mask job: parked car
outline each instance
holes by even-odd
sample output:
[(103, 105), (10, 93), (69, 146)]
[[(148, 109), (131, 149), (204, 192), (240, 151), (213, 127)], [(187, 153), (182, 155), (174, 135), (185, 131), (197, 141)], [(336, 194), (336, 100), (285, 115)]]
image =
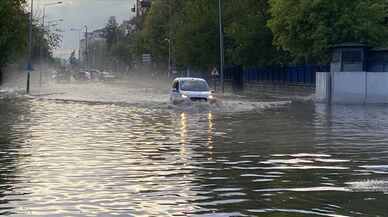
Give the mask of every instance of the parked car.
[(101, 71), (97, 69), (93, 69), (89, 70), (89, 71), (91, 78), (91, 80), (95, 80), (99, 79), (99, 77), (101, 73)]
[(216, 102), (216, 99), (212, 91), (210, 91), (208, 83), (204, 79), (187, 77), (189, 78), (177, 78), (173, 81), (171, 90), (170, 95), (170, 102), (173, 104), (181, 104), (190, 103), (198, 101), (203, 102), (207, 102), (212, 104)]
[(116, 79), (116, 77), (113, 73), (105, 71), (102, 71), (99, 75), (99, 80), (104, 81), (110, 81)]
[(81, 71), (75, 73), (73, 76), (75, 80), (84, 81), (91, 80), (91, 74), (90, 72), (81, 70)]
[(70, 80), (70, 72), (64, 69), (61, 69), (59, 72), (55, 70), (52, 73), (51, 77), (54, 81), (59, 82), (69, 82)]

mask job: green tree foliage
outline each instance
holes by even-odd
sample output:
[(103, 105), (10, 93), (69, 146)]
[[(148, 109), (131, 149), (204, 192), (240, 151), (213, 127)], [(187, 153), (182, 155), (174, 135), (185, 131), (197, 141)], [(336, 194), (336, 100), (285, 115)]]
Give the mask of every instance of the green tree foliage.
[(1, 0), (0, 3), (0, 68), (4, 67), (8, 62), (20, 57), (23, 53), (26, 47), (27, 34), (26, 33), (28, 19), (23, 8), (25, 2), (22, 0)]
[(107, 24), (104, 29), (105, 33), (106, 42), (109, 49), (122, 38), (122, 33), (120, 30), (119, 25), (117, 22), (115, 17), (113, 16), (111, 17), (110, 17)]
[[(26, 57), (27, 53), (28, 31), (29, 15), (25, 10), (25, 0), (1, 0), (0, 3), (0, 84), (1, 82), (1, 69), (7, 65), (16, 61), (21, 58)], [(33, 57), (36, 61), (41, 55), (44, 58), (51, 57), (53, 49), (57, 47), (61, 39), (59, 34), (50, 32), (42, 28), (38, 23), (34, 21), (33, 26)]]
[[(145, 27), (142, 31), (147, 46), (142, 48), (156, 57), (156, 59), (166, 61), (168, 56), (168, 42), (164, 39), (170, 39), (173, 46), (173, 53), (178, 65), (206, 69), (212, 66), (219, 64), (219, 37), (218, 14), (218, 1), (198, 0), (188, 0), (184, 1), (172, 0), (154, 0), (150, 12), (146, 14), (145, 21)], [(267, 26), (267, 21), (269, 17), (267, 0), (227, 0), (224, 5), (224, 23), (226, 64), (261, 65), (268, 65), (280, 61), (282, 54), (276, 50), (272, 44), (273, 34)]]
[(178, 17), (178, 23), (176, 33), (176, 56), (177, 60), (180, 64), (197, 68), (207, 68), (210, 66), (218, 64), (219, 45), (218, 40), (218, 23), (217, 2), (215, 1), (199, 0), (187, 0), (183, 6), (182, 11)]
[(386, 0), (287, 0), (270, 0), (270, 12), (272, 16), (268, 24), (274, 34), (274, 44), (278, 47), (290, 52), (297, 62), (326, 62), (329, 47), (334, 44), (348, 42), (359, 42), (366, 43), (372, 46), (383, 46), (387, 44), (388, 36), (388, 29), (384, 21), (384, 17), (386, 17)]
[(53, 61), (52, 54), (53, 56), (53, 50), (58, 47), (62, 39), (60, 34), (55, 32), (50, 32), (47, 28), (47, 26), (44, 30), (43, 27), (37, 23), (34, 23), (33, 30), (33, 44), (32, 55), (33, 61), (36, 61), (42, 58), (46, 60)]
[(232, 41), (232, 43), (226, 44), (227, 48), (226, 51), (227, 63), (240, 64), (248, 66), (256, 65), (263, 66), (276, 64), (284, 61), (285, 54), (275, 49), (272, 43), (273, 39), (273, 35), (271, 31), (267, 26), (267, 23), (270, 18), (269, 9), (269, 5), (267, 0), (245, 0), (242, 2), (239, 0), (230, 0), (225, 2), (225, 30), (226, 38)]
[[(223, 0), (226, 65), (232, 64), (247, 66), (264, 66), (293, 63), (327, 63), (329, 46), (345, 42), (360, 42), (367, 43), (371, 46), (382, 46), (387, 45), (388, 37), (388, 31), (386, 19), (388, 12), (387, 0), (243, 0)], [(112, 59), (130, 64), (134, 59), (140, 60), (142, 54), (147, 53), (152, 54), (153, 60), (167, 66), (169, 51), (169, 44), (171, 44), (173, 61), (177, 66), (206, 69), (219, 64), (219, 37), (218, 14), (218, 0), (152, 0), (152, 7), (143, 15), (135, 18), (131, 21), (136, 27), (136, 31), (125, 32), (112, 17), (106, 27), (106, 37), (110, 55)]]

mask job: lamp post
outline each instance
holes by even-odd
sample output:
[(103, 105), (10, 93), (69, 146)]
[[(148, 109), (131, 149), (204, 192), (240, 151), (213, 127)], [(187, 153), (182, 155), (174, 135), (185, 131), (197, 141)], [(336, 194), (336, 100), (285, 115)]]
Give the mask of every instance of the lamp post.
[(30, 11), (29, 27), (28, 40), (28, 51), (29, 53), (28, 57), (27, 74), (26, 95), (30, 93), (30, 77), (32, 69), (32, 47), (33, 43), (32, 38), (32, 34), (33, 16), (33, 8), (34, 4), (33, 0), (31, 0)]
[(169, 79), (172, 73), (172, 44), (171, 39), (166, 38), (165, 41), (167, 41), (169, 46), (168, 62), (168, 77)]
[[(43, 65), (43, 58), (44, 60), (43, 53), (43, 46), (41, 46), (39, 51), (40, 59), (40, 65), (39, 82), (39, 86), (41, 89), (42, 85), (42, 81)], [(50, 31), (50, 27), (56, 26), (59, 24), (55, 22), (61, 22), (64, 20), (62, 19), (53, 19), (55, 20), (51, 20), (47, 21), (47, 25), (43, 25), (43, 29), (42, 30), (43, 32), (47, 31), (48, 32)]]
[(89, 59), (88, 44), (88, 29), (87, 25), (84, 25), (85, 31), (85, 58), (86, 64), (85, 68), (86, 66), (86, 71), (88, 71), (89, 67)]
[(81, 35), (82, 29), (72, 28), (71, 27), (70, 31), (78, 32), (79, 33), (78, 42), (78, 58), (80, 62), (81, 59)]
[(60, 2), (56, 2), (43, 4), (43, 10), (42, 23), (44, 27), (45, 24), (45, 16), (46, 8), (48, 7), (62, 4), (64, 2), (58, 1)]
[(222, 0), (219, 0), (219, 34), (220, 52), (220, 72), (221, 88), (223, 94), (224, 92), (224, 43), (223, 24), (223, 13), (222, 4)]
[[(42, 26), (43, 34), (45, 31), (45, 25), (46, 9), (47, 7), (59, 5), (63, 3), (64, 2), (58, 1), (60, 2), (56, 2), (43, 4), (43, 9), (42, 22)], [(42, 46), (40, 49), (40, 66), (39, 81), (39, 85), (40, 89), (42, 85), (42, 78), (43, 62), (42, 58), (43, 59), (42, 55), (43, 51), (42, 52), (43, 48)], [(53, 21), (51, 22), (62, 21), (63, 21), (63, 19), (58, 19)]]

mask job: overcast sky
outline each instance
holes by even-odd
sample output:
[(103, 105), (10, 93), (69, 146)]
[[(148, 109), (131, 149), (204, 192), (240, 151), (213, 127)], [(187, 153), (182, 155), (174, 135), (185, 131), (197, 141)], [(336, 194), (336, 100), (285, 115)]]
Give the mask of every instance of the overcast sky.
[[(64, 31), (63, 36), (63, 42), (60, 49), (55, 52), (57, 56), (67, 56), (73, 50), (78, 48), (79, 33), (70, 31), (71, 28), (80, 28), (85, 25), (87, 25), (91, 31), (105, 26), (107, 21), (110, 16), (115, 16), (120, 23), (123, 20), (128, 20), (130, 15), (132, 15), (130, 9), (134, 4), (134, 0), (59, 0), (64, 3), (61, 5), (46, 7), (46, 21), (61, 18), (65, 20), (58, 27)], [(34, 0), (35, 15), (41, 15), (43, 6), (43, 5), (48, 3), (59, 2), (56, 0)]]

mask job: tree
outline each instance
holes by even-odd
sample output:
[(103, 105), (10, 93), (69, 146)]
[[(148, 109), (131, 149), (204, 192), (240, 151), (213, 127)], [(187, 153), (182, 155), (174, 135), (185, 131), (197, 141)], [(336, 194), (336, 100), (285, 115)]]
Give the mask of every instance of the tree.
[[(25, 12), (25, 0), (1, 0), (0, 3), (0, 83), (1, 85), (2, 70), (7, 64), (16, 62), (18, 59), (25, 58), (27, 53), (28, 32), (29, 14)], [(59, 44), (61, 40), (60, 35), (41, 28), (41, 26), (34, 19), (33, 26), (33, 45), (32, 56), (35, 61), (41, 56), (45, 58), (52, 56), (52, 52)]]
[(274, 43), (277, 47), (289, 52), (294, 58), (295, 62), (311, 63), (328, 61), (328, 53), (329, 47), (337, 43), (352, 42), (357, 42), (366, 43), (372, 46), (382, 46), (387, 45), (388, 39), (388, 29), (384, 24), (385, 11), (384, 6), (387, 0), (313, 0), (270, 0), (270, 11), (272, 18), (269, 20), (268, 25), (274, 34)]
[(178, 18), (178, 28), (176, 31), (176, 51), (177, 61), (183, 65), (190, 66), (197, 68), (206, 69), (218, 63), (219, 52), (218, 33), (218, 9), (216, 1), (200, 0), (188, 0), (184, 2), (182, 10)]
[(106, 40), (107, 45), (109, 50), (114, 44), (118, 42), (121, 37), (122, 37), (123, 33), (120, 31), (119, 26), (114, 16), (110, 17), (107, 24), (104, 29), (104, 36)]
[(22, 0), (1, 0), (0, 3), (0, 84), (2, 79), (2, 69), (7, 63), (20, 57), (23, 53), (26, 47), (26, 32), (28, 20), (27, 16), (23, 10), (23, 6), (25, 2)]
[[(144, 27), (141, 35), (146, 42), (142, 48), (144, 51), (152, 53), (155, 60), (167, 62), (168, 54), (168, 38), (172, 44), (178, 65), (187, 66), (202, 69), (206, 69), (219, 63), (219, 37), (218, 14), (218, 1), (194, 0), (188, 0), (184, 1), (174, 0), (154, 0), (150, 11), (146, 14)], [(245, 0), (243, 3), (238, 0), (225, 1), (224, 8), (225, 51), (227, 64), (246, 65), (258, 65), (263, 66), (283, 62), (284, 52), (280, 52), (272, 45), (273, 35), (271, 31), (267, 26), (267, 22), (270, 17), (269, 10), (268, 0)]]
[[(284, 62), (285, 54), (275, 48), (272, 43), (273, 39), (273, 35), (270, 29), (268, 28), (267, 23), (270, 18), (268, 0), (245, 0), (242, 4), (240, 0), (230, 0), (225, 2), (225, 32), (226, 42), (226, 63), (249, 66), (266, 66)], [(239, 15), (243, 12), (243, 16)]]

